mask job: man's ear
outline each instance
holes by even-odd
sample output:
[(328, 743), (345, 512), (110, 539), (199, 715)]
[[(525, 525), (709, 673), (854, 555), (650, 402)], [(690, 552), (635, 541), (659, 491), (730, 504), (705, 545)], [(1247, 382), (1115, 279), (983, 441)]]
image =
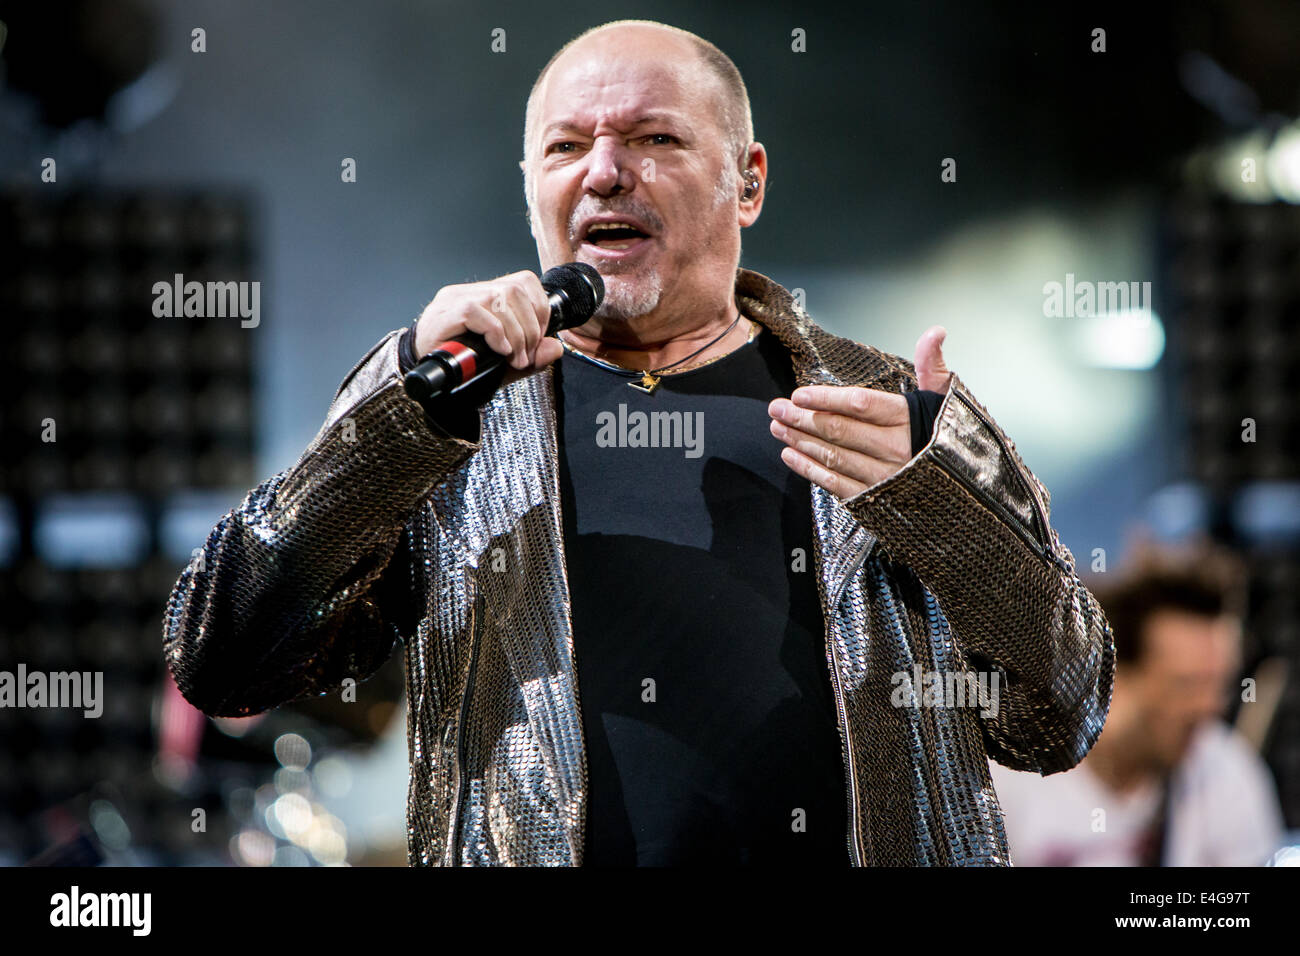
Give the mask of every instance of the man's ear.
[(767, 161), (765, 149), (761, 143), (755, 142), (747, 146), (745, 168), (752, 171), (757, 178), (758, 184), (756, 192), (751, 199), (741, 199), (739, 206), (739, 225), (743, 228), (753, 224), (759, 216), (766, 195), (767, 185)]

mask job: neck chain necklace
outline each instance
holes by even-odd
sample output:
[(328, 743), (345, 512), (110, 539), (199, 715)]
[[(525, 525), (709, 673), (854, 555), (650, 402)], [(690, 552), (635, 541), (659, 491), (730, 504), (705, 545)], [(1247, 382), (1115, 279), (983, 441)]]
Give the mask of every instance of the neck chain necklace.
[[(700, 348), (685, 357), (667, 365), (655, 369), (639, 370), (628, 369), (602, 360), (570, 344), (564, 338), (558, 337), (565, 349), (617, 373), (631, 376), (633, 380), (626, 383), (631, 387), (648, 394), (653, 393), (662, 380), (661, 373), (680, 365), (711, 347), (731, 332), (739, 322), (741, 315), (738, 310), (736, 318), (722, 333)], [(677, 371), (684, 371), (705, 365), (724, 357), (727, 353)], [(747, 341), (752, 341), (758, 330), (759, 324), (755, 323)]]

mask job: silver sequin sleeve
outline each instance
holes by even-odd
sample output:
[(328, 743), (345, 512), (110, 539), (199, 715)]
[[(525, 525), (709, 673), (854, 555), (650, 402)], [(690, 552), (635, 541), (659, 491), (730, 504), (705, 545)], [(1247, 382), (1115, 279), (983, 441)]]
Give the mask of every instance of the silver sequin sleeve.
[(436, 487), (480, 446), (436, 432), (402, 388), (397, 353), (400, 330), (385, 337), (355, 366), (338, 389), (322, 428), (296, 464), (258, 485), (213, 528), (202, 551), (181, 574), (168, 601), (164, 623), (164, 655), (180, 690), (192, 704), (212, 716), (246, 716), (301, 697), (335, 691), (346, 679), (365, 680), (386, 661), (403, 630), (402, 614), (409, 612), (414, 568), (403, 528)]

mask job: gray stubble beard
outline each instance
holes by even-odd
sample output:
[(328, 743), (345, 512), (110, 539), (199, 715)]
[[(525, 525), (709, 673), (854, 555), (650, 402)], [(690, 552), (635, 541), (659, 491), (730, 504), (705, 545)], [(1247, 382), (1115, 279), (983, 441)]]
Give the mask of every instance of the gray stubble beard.
[(648, 314), (658, 306), (663, 290), (662, 276), (655, 269), (637, 285), (630, 285), (618, 280), (618, 273), (604, 275), (606, 292), (605, 297), (594, 314), (595, 318), (627, 321)]

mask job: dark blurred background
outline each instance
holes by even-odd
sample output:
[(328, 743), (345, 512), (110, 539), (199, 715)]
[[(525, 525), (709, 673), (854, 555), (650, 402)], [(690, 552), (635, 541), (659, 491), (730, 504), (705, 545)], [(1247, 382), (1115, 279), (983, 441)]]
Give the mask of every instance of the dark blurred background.
[[(722, 46), (743, 72), (771, 169), (763, 218), (745, 234), (742, 264), (804, 293), (810, 314), (829, 329), (910, 358), (917, 335), (936, 321), (950, 329), (945, 355), (1052, 491), (1053, 522), (1083, 570), (1118, 564), (1136, 527), (1164, 540), (1204, 533), (1241, 551), (1253, 571), (1245, 674), (1265, 659), (1300, 664), (1300, 425), (1290, 388), (1300, 363), (1300, 4), (1278, 0), (1083, 5), (975, 4), (594, 3), (190, 2), (0, 3), (0, 250), (4, 464), (0, 486), (0, 669), (103, 671), (104, 715), (54, 709), (0, 710), (0, 861), (288, 865), (403, 863), (406, 748), (400, 654), (349, 703), (317, 701), (241, 721), (206, 719), (178, 697), (161, 663), (161, 621), (169, 588), (215, 521), (259, 479), (292, 464), (317, 431), (338, 381), (383, 333), (409, 323), (441, 286), (537, 266), (518, 170), (526, 95), (538, 71), (559, 45), (590, 25), (624, 17), (649, 17), (694, 31)], [(1289, 827), (1300, 827), (1300, 678), (1291, 677), (1251, 733), (1275, 777)], [(260, 318), (155, 318), (152, 286), (174, 276), (259, 282)], [(1049, 315), (1047, 283), (1150, 282), (1151, 298), (1118, 315)]]

